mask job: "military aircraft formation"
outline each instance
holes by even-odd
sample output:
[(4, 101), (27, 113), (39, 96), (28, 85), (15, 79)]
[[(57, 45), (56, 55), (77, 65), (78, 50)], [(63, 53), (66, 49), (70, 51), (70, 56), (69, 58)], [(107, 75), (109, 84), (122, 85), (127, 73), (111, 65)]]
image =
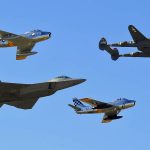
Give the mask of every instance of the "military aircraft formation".
[[(60, 76), (46, 82), (31, 84), (12, 83), (4, 82), (0, 82), (0, 106), (1, 108), (4, 104), (16, 107), (22, 109), (32, 109), (33, 107), (40, 97), (43, 97), (51, 95), (60, 90), (74, 86), (82, 83), (86, 81), (86, 79), (76, 79), (65, 76)], [(129, 100), (125, 98), (121, 98), (109, 103), (105, 102), (98, 101), (90, 98), (86, 98), (80, 99), (74, 98), (73, 101), (74, 105), (70, 104), (68, 105), (74, 109), (77, 114), (88, 114), (105, 113), (103, 118), (102, 123), (107, 123), (113, 120), (122, 118), (122, 116), (118, 116), (121, 110), (129, 108), (135, 106), (136, 101), (132, 100)], [(99, 49), (104, 50), (110, 54), (112, 59), (116, 60), (120, 57), (150, 57), (150, 51), (149, 53), (150, 45), (150, 39), (146, 38), (141, 32), (136, 29), (133, 25), (129, 25), (129, 30), (134, 41), (125, 42), (121, 42), (112, 44), (107, 44), (106, 38), (102, 38), (99, 43)], [(31, 55), (37, 54), (37, 52), (33, 52), (32, 50), (36, 43), (49, 39), (51, 36), (51, 32), (44, 31), (40, 30), (35, 30), (19, 35), (4, 31), (0, 30), (0, 47), (17, 47), (16, 60), (22, 60)], [(131, 53), (127, 54), (119, 54), (118, 48), (110, 48), (112, 47), (137, 47), (140, 52)], [(89, 104), (89, 106), (84, 105), (83, 103)]]
[[(100, 43), (99, 41), (99, 46), (100, 50), (104, 50), (110, 54), (112, 59), (112, 60), (116, 60), (120, 57), (150, 57), (150, 39), (146, 37), (137, 29), (132, 25), (130, 25), (129, 24), (128, 29), (133, 39), (133, 41), (127, 41), (116, 43), (111, 44), (107, 44), (107, 42), (105, 38), (101, 38)], [(135, 47), (140, 51), (124, 54), (119, 54), (119, 52), (117, 48), (110, 48), (112, 47)]]

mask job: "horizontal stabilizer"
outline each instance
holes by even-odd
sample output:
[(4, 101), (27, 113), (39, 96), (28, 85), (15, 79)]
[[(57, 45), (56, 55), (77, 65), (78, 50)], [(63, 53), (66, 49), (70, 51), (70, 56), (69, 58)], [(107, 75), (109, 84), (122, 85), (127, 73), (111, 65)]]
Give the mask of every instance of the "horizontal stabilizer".
[(75, 110), (76, 111), (81, 111), (81, 109), (73, 105), (69, 104), (67, 105), (69, 106)]

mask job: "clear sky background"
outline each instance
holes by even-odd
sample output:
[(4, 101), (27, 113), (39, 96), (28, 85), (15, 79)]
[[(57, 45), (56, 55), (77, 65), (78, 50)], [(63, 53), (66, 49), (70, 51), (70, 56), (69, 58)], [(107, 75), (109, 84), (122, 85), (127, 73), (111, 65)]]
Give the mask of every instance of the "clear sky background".
[[(40, 29), (52, 32), (52, 38), (35, 46), (34, 50), (39, 52), (38, 54), (30, 57), (23, 61), (16, 61), (16, 48), (0, 48), (0, 78), (2, 81), (23, 83), (33, 83), (46, 81), (54, 77), (61, 75), (65, 75), (76, 78), (86, 78), (87, 82), (68, 89), (62, 90), (51, 96), (40, 99), (36, 104), (32, 110), (22, 110), (9, 106), (5, 106), (0, 109), (0, 147), (4, 150), (23, 150), (32, 149), (41, 150), (45, 149), (56, 150), (98, 150), (102, 149), (109, 150), (134, 150), (149, 149), (150, 129), (150, 75), (150, 58), (120, 58), (117, 62), (112, 61), (107, 53), (98, 49), (98, 43), (101, 37), (106, 37), (109, 42), (117, 42), (132, 39), (128, 31), (128, 25), (133, 24), (146, 35), (150, 37), (150, 21), (149, 8), (150, 2), (146, 0), (139, 1), (135, 0), (128, 0), (124, 1), (116, 0), (62, 0), (12, 0), (14, 1), (5, 0), (0, 3), (1, 7), (0, 20), (0, 29), (19, 34), (35, 29)], [(101, 124), (102, 114), (90, 115), (78, 115), (66, 105), (72, 102), (73, 97), (83, 98), (88, 97), (108, 102), (123, 97), (136, 100), (137, 102), (135, 107), (121, 112), (124, 117), (122, 119), (114, 121), (108, 124)], [(121, 52), (137, 51), (136, 49), (120, 48)]]

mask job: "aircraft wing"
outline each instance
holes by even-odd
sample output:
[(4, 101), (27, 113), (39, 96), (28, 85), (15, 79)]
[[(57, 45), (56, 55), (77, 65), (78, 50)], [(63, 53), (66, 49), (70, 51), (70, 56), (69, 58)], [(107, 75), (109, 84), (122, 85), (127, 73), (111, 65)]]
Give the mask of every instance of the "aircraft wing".
[(133, 39), (136, 43), (139, 42), (146, 40), (148, 39), (139, 31), (132, 25), (129, 25), (128, 28), (131, 35)]
[(20, 45), (25, 45), (25, 43), (29, 43), (33, 42), (32, 39), (27, 38), (23, 36), (19, 35), (4, 31), (0, 30), (0, 37), (1, 39), (10, 41), (12, 44), (13, 45), (17, 45), (15, 46)]
[(38, 53), (36, 52), (31, 52), (33, 47), (34, 47), (35, 43), (33, 40), (20, 35), (18, 35), (8, 32), (0, 30), (0, 37), (2, 40), (6, 40), (8, 41), (10, 46), (17, 46), (17, 49), (16, 60), (21, 60), (26, 58), (27, 56), (32, 55)]
[(13, 102), (9, 102), (5, 103), (5, 104), (16, 107), (16, 108), (25, 109), (32, 109), (35, 104), (38, 100), (38, 98), (29, 98), (31, 99), (17, 101)]
[(95, 107), (99, 107), (104, 108), (112, 107), (113, 105), (108, 103), (102, 102), (89, 98), (82, 98), (84, 99), (80, 99), (80, 101), (87, 103)]
[(25, 59), (27, 56), (32, 55), (37, 53), (35, 52), (31, 52), (35, 44), (33, 43), (27, 43), (29, 44), (24, 45), (26, 44), (18, 46), (17, 47), (16, 60), (20, 60)]
[(119, 110), (116, 109), (116, 110), (105, 113), (103, 119), (102, 118), (102, 123), (107, 123), (112, 121), (113, 120), (122, 118), (122, 116), (117, 116), (117, 114), (121, 111)]

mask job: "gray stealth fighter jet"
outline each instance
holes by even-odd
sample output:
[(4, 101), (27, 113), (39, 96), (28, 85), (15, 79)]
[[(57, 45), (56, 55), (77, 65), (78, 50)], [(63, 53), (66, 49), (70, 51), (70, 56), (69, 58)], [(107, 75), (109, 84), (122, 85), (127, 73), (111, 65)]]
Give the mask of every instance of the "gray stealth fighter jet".
[[(101, 38), (100, 42), (99, 43), (99, 48), (102, 50), (104, 50), (108, 52), (111, 56), (112, 60), (116, 60), (120, 57), (150, 57), (150, 39), (146, 37), (132, 25), (130, 25), (129, 24), (128, 29), (133, 39), (133, 41), (127, 41), (110, 44), (107, 44), (107, 42), (105, 38)], [(135, 47), (139, 50), (138, 52), (134, 52), (125, 54), (119, 54), (119, 52), (117, 48), (110, 48), (112, 47)]]
[[(84, 98), (79, 100), (76, 98), (73, 99), (74, 105), (69, 104), (69, 106), (73, 108), (76, 112), (78, 114), (92, 114), (101, 113), (105, 113), (105, 114), (103, 118), (102, 123), (107, 123), (112, 121), (113, 120), (122, 118), (122, 116), (118, 116), (118, 114), (119, 114), (121, 110), (129, 108), (134, 106), (136, 102), (134, 100), (130, 100), (123, 98), (117, 99), (116, 101), (108, 103), (104, 102), (102, 102), (89, 98)], [(92, 106), (85, 106), (82, 102), (88, 103), (90, 105)]]
[(39, 98), (42, 97), (48, 96), (54, 94), (56, 91), (71, 87), (86, 81), (85, 79), (76, 79), (70, 78), (66, 76), (59, 76), (47, 82), (32, 84), (24, 84), (12, 83), (0, 82), (0, 105), (1, 107), (4, 103), (5, 104), (17, 107), (17, 108), (26, 109), (32, 109), (32, 108)]

